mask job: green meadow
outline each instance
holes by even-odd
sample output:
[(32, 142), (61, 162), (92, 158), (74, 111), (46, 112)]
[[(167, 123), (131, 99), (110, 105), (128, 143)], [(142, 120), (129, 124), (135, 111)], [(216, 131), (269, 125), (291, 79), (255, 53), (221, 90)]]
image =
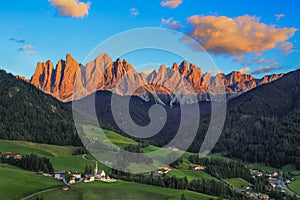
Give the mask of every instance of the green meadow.
[(215, 197), (210, 196), (189, 191), (184, 191), (165, 188), (156, 187), (148, 185), (119, 181), (115, 183), (106, 183), (98, 182), (88, 183), (84, 184), (84, 183), (71, 186), (71, 189), (68, 191), (57, 190), (44, 193), (31, 198), (31, 200), (35, 200), (38, 198), (42, 198), (45, 200), (54, 200), (58, 199), (71, 200), (79, 200), (83, 199), (85, 200), (108, 199), (115, 199), (122, 200), (120, 199), (135, 200), (176, 200), (180, 199), (181, 195), (184, 194), (185, 198), (189, 200), (207, 200)]
[(18, 200), (31, 194), (43, 190), (51, 188), (59, 187), (62, 183), (61, 182), (49, 177), (45, 177), (37, 174), (33, 172), (29, 172), (15, 167), (4, 164), (0, 164), (0, 200)]
[(225, 183), (226, 182), (230, 185), (235, 189), (242, 189), (244, 185), (248, 186), (252, 186), (252, 184), (245, 180), (241, 178), (233, 178), (231, 179), (224, 179)]
[(204, 179), (213, 180), (217, 180), (216, 178), (210, 175), (204, 171), (185, 170), (177, 169), (176, 170), (172, 170), (167, 173), (167, 176), (175, 176), (179, 178), (181, 178), (188, 177), (186, 178), (190, 181), (194, 179)]
[(300, 176), (297, 176), (295, 181), (288, 185), (289, 190), (290, 189), (299, 195), (300, 195)]

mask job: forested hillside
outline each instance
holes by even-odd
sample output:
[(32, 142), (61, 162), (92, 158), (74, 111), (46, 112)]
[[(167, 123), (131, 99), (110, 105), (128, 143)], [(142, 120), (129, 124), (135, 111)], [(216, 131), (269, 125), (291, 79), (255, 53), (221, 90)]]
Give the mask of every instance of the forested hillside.
[(81, 143), (73, 123), (71, 106), (60, 102), (51, 96), (44, 93), (25, 81), (17, 79), (11, 74), (6, 73), (4, 70), (0, 70), (0, 139), (23, 140), (41, 143), (45, 143), (61, 145), (80, 145)]
[[(228, 104), (228, 111), (225, 126), (221, 137), (214, 150), (217, 152), (226, 152), (228, 156), (232, 156), (250, 162), (262, 162), (276, 167), (280, 167), (287, 164), (293, 164), (300, 161), (300, 151), (299, 147), (300, 141), (300, 101), (299, 97), (300, 87), (300, 69), (288, 74), (284, 77), (276, 81), (259, 87), (232, 100)], [(201, 140), (209, 122), (207, 118), (206, 122), (202, 121), (202, 128), (200, 128), (198, 138), (190, 149), (194, 151), (199, 148)]]

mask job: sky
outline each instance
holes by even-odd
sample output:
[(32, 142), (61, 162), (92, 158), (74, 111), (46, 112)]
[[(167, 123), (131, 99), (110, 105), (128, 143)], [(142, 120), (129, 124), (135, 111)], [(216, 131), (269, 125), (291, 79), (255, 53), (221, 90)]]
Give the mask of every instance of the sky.
[[(203, 53), (191, 40), (198, 42), (204, 48), (216, 65), (219, 72), (229, 73), (233, 71), (239, 71), (259, 77), (273, 73), (284, 73), (300, 68), (300, 35), (299, 31), (300, 25), (300, 19), (299, 12), (300, 2), (296, 0), (291, 1), (287, 0), (199, 0), (114, 0), (105, 1), (101, 0), (92, 0), (88, 1), (82, 0), (13, 0), (1, 2), (0, 11), (1, 32), (0, 37), (0, 67), (12, 73), (30, 78), (34, 72), (37, 62), (52, 60), (55, 65), (59, 59), (65, 59), (66, 53), (71, 53), (76, 60), (83, 63), (91, 51), (101, 43), (115, 35), (132, 29), (148, 27), (158, 27), (170, 29), (188, 35), (190, 39), (179, 38), (178, 42), (184, 43), (187, 47), (191, 49), (195, 57)], [(135, 66), (140, 66), (139, 71), (148, 70), (161, 64), (171, 66), (174, 61), (181, 63), (182, 57), (173, 55), (157, 50), (149, 50), (133, 52), (119, 56), (125, 58)], [(107, 48), (121, 48), (117, 44)], [(167, 39), (158, 37), (163, 44)], [(109, 53), (111, 49), (103, 49)], [(150, 65), (146, 63), (156, 63)]]

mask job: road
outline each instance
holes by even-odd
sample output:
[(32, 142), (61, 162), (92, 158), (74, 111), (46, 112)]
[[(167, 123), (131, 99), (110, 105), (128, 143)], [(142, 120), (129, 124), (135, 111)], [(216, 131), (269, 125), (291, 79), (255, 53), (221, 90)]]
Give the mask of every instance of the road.
[(51, 191), (62, 188), (60, 187), (56, 187), (58, 188), (53, 188), (45, 190), (38, 192), (37, 192), (26, 197), (21, 199), (21, 200), (25, 200), (35, 196), (42, 193)]
[(277, 182), (278, 187), (279, 187), (284, 190), (288, 192), (289, 194), (293, 196), (296, 195), (298, 199), (299, 197), (300, 199), (300, 196), (295, 193), (289, 189), (285, 183), (282, 178), (279, 178)]

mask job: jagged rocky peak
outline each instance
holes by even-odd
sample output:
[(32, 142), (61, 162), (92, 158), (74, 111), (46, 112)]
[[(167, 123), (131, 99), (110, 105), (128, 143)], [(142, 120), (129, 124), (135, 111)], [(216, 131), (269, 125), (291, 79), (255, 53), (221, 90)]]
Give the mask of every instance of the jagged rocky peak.
[(53, 69), (53, 65), (51, 61), (49, 60), (45, 62), (38, 62), (35, 72), (31, 79), (31, 83), (37, 87), (38, 88), (46, 91), (50, 91), (51, 86)]
[(179, 67), (180, 71), (179, 69), (180, 72), (184, 77), (187, 76), (189, 68), (188, 70), (188, 63), (186, 60), (182, 62)]
[[(218, 93), (222, 87), (225, 87), (226, 92), (231, 95), (240, 94), (254, 88), (259, 85), (271, 82), (283, 76), (283, 74), (266, 76), (261, 79), (256, 79), (249, 75), (244, 74), (235, 71), (229, 74), (217, 74), (215, 77), (208, 73), (203, 74), (201, 68), (187, 61), (183, 61), (179, 66), (176, 62), (169, 68), (165, 65), (161, 65), (159, 70), (154, 70), (145, 75), (145, 73), (138, 73), (130, 63), (125, 59), (122, 60), (119, 58), (114, 61), (106, 53), (102, 53), (84, 66), (75, 60), (71, 54), (67, 54), (65, 60), (59, 60), (54, 70), (52, 61), (38, 62), (35, 72), (30, 81), (34, 85), (43, 91), (52, 95), (62, 101), (70, 101), (75, 96), (77, 100), (97, 90), (106, 90), (114, 92), (120, 95), (131, 95), (133, 91), (134, 94), (143, 97), (156, 92), (166, 95), (173, 95), (179, 92), (181, 94), (190, 93), (190, 87), (198, 94), (204, 95), (211, 91)], [(140, 89), (135, 91), (134, 87), (138, 85), (143, 85)]]
[(172, 68), (174, 71), (179, 71), (179, 67), (177, 63), (175, 62), (174, 61)]

